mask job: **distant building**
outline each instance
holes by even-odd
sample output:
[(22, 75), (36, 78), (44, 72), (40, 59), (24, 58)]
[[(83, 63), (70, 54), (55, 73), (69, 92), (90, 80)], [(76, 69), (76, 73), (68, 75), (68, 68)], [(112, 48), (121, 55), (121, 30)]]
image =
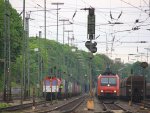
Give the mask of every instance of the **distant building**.
[(115, 61), (113, 62), (117, 63), (121, 63), (121, 58), (115, 58)]

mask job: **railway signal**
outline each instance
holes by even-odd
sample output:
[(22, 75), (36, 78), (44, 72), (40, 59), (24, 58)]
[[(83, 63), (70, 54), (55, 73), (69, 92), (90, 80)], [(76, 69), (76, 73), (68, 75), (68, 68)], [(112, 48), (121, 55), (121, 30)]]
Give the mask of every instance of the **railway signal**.
[(88, 31), (87, 29), (88, 33), (88, 38), (91, 40), (95, 39), (95, 14), (94, 13), (95, 9), (93, 8), (89, 8), (88, 22)]
[(88, 25), (87, 29), (88, 39), (91, 40), (95, 39), (95, 8), (84, 8), (80, 10), (88, 10), (89, 12), (88, 16), (88, 20), (87, 27)]
[[(88, 10), (89, 12), (88, 17), (88, 21), (87, 25), (88, 24), (87, 32), (88, 40), (90, 41), (86, 41), (85, 45), (89, 50), (91, 52), (90, 54), (90, 58), (93, 54), (93, 53), (97, 52), (97, 46), (96, 48), (97, 43), (95, 42), (92, 43), (92, 40), (95, 39), (95, 13), (94, 15), (95, 9), (93, 8), (85, 8), (80, 10)], [(92, 57), (90, 60), (90, 98), (87, 102), (87, 108), (93, 110), (94, 108), (93, 96), (92, 85), (92, 73), (91, 69)]]
[[(143, 75), (144, 79), (143, 84), (143, 103), (145, 103), (145, 99), (146, 91), (146, 85), (145, 87), (146, 81), (146, 77), (144, 76), (146, 76), (144, 71), (146, 71), (144, 70), (148, 67), (148, 63), (147, 62), (143, 62), (139, 65), (143, 68)], [(145, 105), (146, 104), (143, 104), (143, 108)]]
[(145, 69), (146, 68), (148, 67), (148, 63), (146, 62), (142, 62), (140, 65), (141, 67)]
[(97, 43), (96, 42), (92, 43), (91, 41), (86, 41), (85, 45), (89, 50), (90, 51), (93, 53), (97, 52), (97, 46), (96, 48)]

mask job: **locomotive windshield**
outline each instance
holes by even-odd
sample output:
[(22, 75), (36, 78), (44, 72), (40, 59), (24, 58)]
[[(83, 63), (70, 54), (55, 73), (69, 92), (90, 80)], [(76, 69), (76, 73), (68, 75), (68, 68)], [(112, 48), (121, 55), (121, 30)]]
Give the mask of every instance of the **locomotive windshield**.
[(56, 86), (57, 84), (57, 80), (53, 80), (52, 83), (53, 86)]
[(49, 80), (45, 80), (45, 83), (43, 83), (47, 86), (51, 85), (50, 84), (50, 81)]
[(103, 86), (107, 85), (109, 81), (108, 82), (108, 78), (101, 78), (101, 85)]
[(109, 78), (109, 84), (112, 86), (116, 86), (116, 78)]
[(116, 86), (116, 78), (101, 78), (101, 85), (103, 86), (107, 86), (109, 84), (111, 86)]

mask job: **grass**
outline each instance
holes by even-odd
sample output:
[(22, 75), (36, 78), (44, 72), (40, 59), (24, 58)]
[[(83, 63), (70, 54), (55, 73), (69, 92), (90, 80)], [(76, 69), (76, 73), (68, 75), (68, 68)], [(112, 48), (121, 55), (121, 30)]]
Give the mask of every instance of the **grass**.
[(5, 108), (11, 106), (10, 104), (6, 103), (0, 103), (0, 108)]

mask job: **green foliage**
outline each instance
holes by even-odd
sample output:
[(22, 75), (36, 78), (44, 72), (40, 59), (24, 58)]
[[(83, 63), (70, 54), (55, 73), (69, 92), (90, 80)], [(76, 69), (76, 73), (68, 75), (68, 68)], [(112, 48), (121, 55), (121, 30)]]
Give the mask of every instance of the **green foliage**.
[[(18, 54), (19, 56), (22, 46), (22, 36), (23, 32), (22, 23), (21, 16), (18, 14), (16, 10), (11, 7), (11, 6), (10, 4), (8, 10), (10, 13), (10, 32), (11, 48), (11, 60), (13, 60), (13, 62)], [(5, 34), (4, 27), (4, 23), (5, 25), (4, 20), (5, 8), (4, 1), (2, 0), (0, 0), (0, 52), (3, 53), (4, 45), (4, 37), (5, 39), (4, 34)], [(3, 58), (3, 54), (0, 54), (0, 58)]]
[[(30, 79), (32, 84), (36, 84), (38, 80), (38, 61), (39, 59), (39, 64), (42, 65), (43, 70), (42, 73), (41, 75), (40, 73), (40, 79), (41, 81), (43, 77), (48, 75), (51, 76), (56, 76), (61, 77), (65, 79), (71, 79), (76, 80), (82, 83), (83, 82), (82, 80), (87, 74), (89, 78), (90, 72), (90, 66), (89, 68), (90, 62), (90, 54), (84, 51), (78, 50), (77, 47), (75, 52), (74, 52), (71, 50), (75, 47), (71, 47), (67, 45), (63, 45), (57, 42), (51, 40), (47, 40), (40, 38), (36, 37), (31, 37), (29, 41), (29, 59), (27, 60), (30, 60)], [(107, 56), (100, 54), (95, 54), (97, 55), (94, 55), (92, 61), (91, 59), (92, 65), (92, 74), (95, 81), (98, 75), (103, 72), (105, 71), (107, 63), (108, 64), (110, 64), (113, 70), (111, 71), (118, 70), (122, 64), (114, 64), (112, 60), (110, 60)], [(16, 77), (16, 82), (20, 83), (22, 71), (22, 55), (21, 55), (16, 58), (16, 62), (13, 66), (14, 73), (13, 73)], [(35, 48), (39, 48), (39, 51), (35, 51), (34, 52)]]
[[(8, 10), (8, 11), (10, 15), (10, 46), (11, 52), (10, 52), (11, 54), (12, 70), (17, 68), (13, 66), (13, 63), (15, 63), (15, 61), (18, 55), (20, 55), (22, 47), (22, 38), (23, 30), (21, 17), (17, 12), (16, 10), (12, 8), (10, 4), (9, 3)], [(1, 52), (0, 57), (0, 59), (4, 59), (4, 41), (5, 37), (4, 37), (6, 32), (5, 32), (4, 28), (5, 22), (4, 23), (5, 9), (5, 5), (4, 0), (0, 0), (0, 54)], [(0, 60), (0, 77), (0, 81), (3, 81), (3, 76), (2, 76), (3, 74), (4, 66), (3, 62), (1, 62), (3, 60)], [(12, 73), (16, 74), (15, 71), (12, 71)], [(2, 87), (1, 83), (3, 82), (0, 82), (0, 87), (1, 85)], [(1, 91), (1, 87), (0, 88)]]
[(11, 59), (14, 61), (16, 57), (17, 56), (19, 55), (22, 49), (22, 39), (23, 35), (22, 37), (23, 33), (22, 22), (21, 17), (17, 12), (17, 11), (11, 8), (13, 10), (10, 10), (10, 15), (11, 13), (10, 19), (11, 24), (10, 22), (10, 24), (11, 28), (10, 26), (11, 36), (10, 34), (11, 40), (11, 57), (12, 55)]
[(133, 74), (136, 75), (142, 75), (142, 67), (140, 66), (140, 62), (135, 62), (132, 66)]
[(141, 63), (143, 62), (138, 62), (140, 61), (136, 62), (132, 65), (131, 69), (132, 68), (133, 69), (133, 73), (136, 77), (136, 75), (141, 75), (146, 77), (146, 80), (150, 82), (150, 66), (149, 66), (146, 68), (145, 69), (141, 67)]
[(10, 104), (4, 103), (0, 103), (0, 108), (5, 108), (11, 106)]
[(119, 68), (118, 73), (119, 74), (121, 78), (125, 78), (131, 75), (131, 69), (132, 65), (130, 64), (125, 64)]
[[(4, 52), (3, 51), (3, 47), (4, 49), (3, 44), (3, 36), (4, 22), (4, 15), (3, 17), (4, 13), (4, 1), (2, 0), (0, 0), (0, 53)], [(2, 58), (2, 55), (4, 54), (0, 54), (0, 58)]]
[(119, 72), (121, 76), (121, 78), (125, 78), (131, 75), (131, 71), (131, 69), (133, 73), (132, 74), (135, 76), (139, 76), (137, 75), (143, 76), (144, 75), (145, 76), (147, 81), (150, 82), (150, 67), (149, 66), (145, 69), (144, 70), (141, 66), (141, 62), (138, 61), (132, 64), (125, 64), (120, 72)]

